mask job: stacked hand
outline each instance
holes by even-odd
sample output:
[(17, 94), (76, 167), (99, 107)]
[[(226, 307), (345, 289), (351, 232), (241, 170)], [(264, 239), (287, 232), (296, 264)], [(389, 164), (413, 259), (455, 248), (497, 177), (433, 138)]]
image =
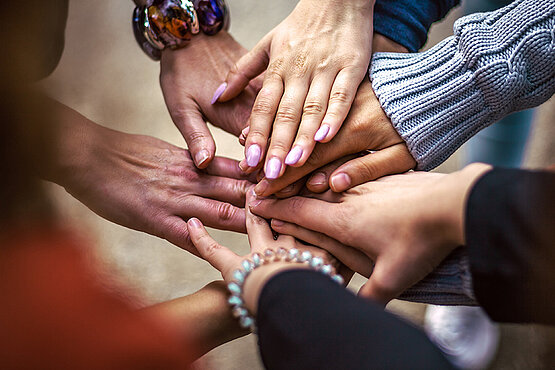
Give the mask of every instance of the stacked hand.
[(337, 194), (330, 192), (311, 198), (297, 196), (283, 200), (261, 199), (250, 203), (250, 211), (272, 221), (272, 229), (281, 234), (288, 234), (326, 249), (350, 268), (370, 278), (359, 293), (386, 303), (429, 274), (453, 249), (464, 243), (463, 223), (466, 199), (473, 182), (491, 167), (481, 164), (476, 164), (467, 167), (461, 171), (448, 175), (432, 173), (416, 172), (386, 177), (353, 188), (345, 193)]
[(195, 251), (190, 242), (186, 222), (191, 216), (199, 217), (209, 226), (241, 232), (245, 232), (245, 216), (244, 207), (246, 189), (252, 184), (239, 169), (236, 160), (216, 157), (205, 170), (197, 170), (189, 152), (158, 139), (146, 136), (127, 134), (107, 129), (94, 123), (65, 107), (59, 106), (63, 119), (58, 131), (64, 133), (57, 142), (58, 156), (56, 169), (46, 177), (64, 186), (66, 190), (102, 217), (124, 226), (161, 237), (189, 251)]
[(371, 55), (373, 27), (373, 1), (366, 0), (332, 1), (301, 0), (292, 13), (279, 25), (261, 40), (252, 51), (239, 60), (228, 76), (227, 80), (216, 92), (215, 98), (224, 103), (240, 94), (251, 80), (265, 71), (263, 86), (256, 99), (246, 134), (246, 158), (241, 167), (256, 168), (265, 161), (265, 173), (268, 178), (275, 179), (282, 175), (285, 170), (285, 164), (300, 167), (307, 161), (316, 141), (328, 142), (336, 135), (349, 111), (357, 89), (366, 74)]

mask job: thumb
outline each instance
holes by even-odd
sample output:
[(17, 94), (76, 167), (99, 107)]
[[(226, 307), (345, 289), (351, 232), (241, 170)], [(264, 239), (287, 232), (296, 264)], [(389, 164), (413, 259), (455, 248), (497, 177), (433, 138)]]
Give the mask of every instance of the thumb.
[(334, 192), (341, 192), (349, 189), (357, 185), (365, 183), (387, 175), (402, 173), (407, 171), (415, 167), (416, 163), (414, 159), (409, 152), (405, 144), (401, 143), (351, 160), (336, 169), (330, 176), (329, 185)]
[[(265, 37), (249, 52), (240, 59), (237, 62), (231, 69), (228, 74), (225, 81), (216, 92), (213, 101), (225, 102), (234, 98), (237, 96), (248, 86), (249, 82), (265, 71), (269, 63), (269, 57), (270, 37)], [(224, 90), (221, 93), (222, 85)], [(220, 93), (219, 97), (216, 95)]]
[(192, 242), (198, 251), (202, 258), (211, 264), (215, 268), (221, 272), (224, 279), (228, 280), (230, 272), (240, 259), (240, 257), (227, 248), (220, 245), (210, 236), (198, 218), (190, 218), (187, 223), (189, 234)]

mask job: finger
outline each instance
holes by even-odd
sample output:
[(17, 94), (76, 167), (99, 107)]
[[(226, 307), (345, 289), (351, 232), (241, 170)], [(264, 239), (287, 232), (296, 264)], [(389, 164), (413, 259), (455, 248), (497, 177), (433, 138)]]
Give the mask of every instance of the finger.
[(198, 191), (197, 195), (223, 202), (230, 203), (238, 207), (242, 208), (245, 204), (247, 190), (254, 184), (246, 180), (238, 180), (226, 177), (212, 176), (202, 176), (198, 183)]
[(274, 242), (273, 234), (268, 222), (263, 218), (253, 214), (248, 206), (254, 201), (256, 201), (256, 196), (252, 190), (248, 193), (246, 205), (246, 226), (250, 245), (251, 245), (251, 252), (261, 252), (270, 247)]
[(305, 184), (306, 178), (301, 178), (301, 179), (283, 189), (274, 195), (278, 198), (288, 198), (299, 194)]
[(182, 218), (178, 217), (170, 217), (165, 221), (161, 225), (162, 229), (160, 237), (162, 237), (171, 243), (181, 248), (190, 252), (195, 255), (201, 257), (198, 251), (192, 243), (188, 229), (187, 224)]
[(210, 236), (201, 222), (201, 221), (195, 218), (191, 218), (187, 223), (189, 233), (193, 244), (199, 252), (200, 256), (223, 274), (231, 269), (236, 264), (240, 257), (227, 248), (220, 245)]
[(359, 157), (355, 155), (349, 155), (344, 157), (326, 165), (322, 167), (313, 173), (307, 181), (306, 186), (309, 190), (315, 193), (321, 193), (329, 189), (329, 178), (332, 173), (338, 168), (345, 163), (353, 159)]
[(386, 175), (393, 174), (403, 173), (415, 167), (416, 163), (414, 159), (409, 152), (405, 144), (397, 144), (392, 146), (366, 155), (352, 160), (344, 164), (335, 170), (329, 178), (329, 184), (332, 190), (336, 192), (341, 192), (349, 189), (357, 185), (371, 181)]
[(302, 105), (308, 90), (307, 82), (299, 79), (286, 85), (284, 94), (280, 102), (272, 129), (272, 134), (267, 156), (266, 157), (265, 173), (267, 178), (274, 179), (280, 176), (285, 170), (284, 162), (288, 152), (290, 151), (292, 143), (296, 135), (302, 113)]
[(267, 219), (277, 219), (296, 224), (305, 228), (323, 233), (329, 236), (343, 234), (342, 222), (337, 219), (337, 215), (340, 205), (335, 203), (330, 203), (321, 200), (296, 196), (294, 197), (281, 200), (271, 199), (255, 199), (248, 205), (253, 213)]
[(372, 261), (363, 253), (351, 247), (349, 247), (333, 239), (322, 233), (317, 232), (304, 228), (292, 223), (284, 222), (280, 220), (272, 219), (271, 224), (272, 229), (281, 234), (285, 234), (290, 235), (305, 242), (326, 250), (348, 267), (366, 277), (372, 273), (373, 265)]
[(237, 96), (246, 88), (250, 81), (254, 79), (267, 69), (269, 61), (269, 50), (271, 37), (265, 37), (249, 52), (239, 59), (229, 72), (224, 83), (217, 89), (212, 100), (215, 104), (216, 101), (225, 102), (232, 99)]
[(338, 73), (332, 87), (329, 99), (328, 108), (322, 122), (322, 124), (315, 135), (314, 139), (319, 142), (329, 142), (338, 132), (348, 114), (356, 94), (357, 90), (365, 75), (365, 72), (360, 73), (359, 69), (351, 68), (345, 68)]
[(195, 163), (198, 168), (206, 168), (214, 157), (216, 148), (215, 143), (202, 114), (195, 103), (189, 104), (183, 104), (183, 102), (177, 100), (180, 96), (164, 93), (165, 100), (171, 117), (173, 121), (187, 142), (188, 148)]
[(276, 72), (272, 73), (266, 73), (266, 77), (262, 88), (256, 98), (249, 121), (250, 128), (245, 143), (245, 157), (249, 167), (257, 167), (266, 152), (269, 137), (276, 112), (283, 93), (284, 86), (280, 75)]
[(229, 203), (206, 198), (198, 197), (190, 197), (178, 204), (176, 214), (185, 219), (194, 216), (200, 219), (205, 225), (219, 229), (234, 231), (246, 233), (245, 220), (245, 213), (244, 209), (235, 206)]
[(378, 258), (373, 271), (369, 279), (359, 291), (360, 296), (373, 299), (385, 304), (399, 295), (405, 290), (426, 276), (432, 270), (419, 270), (418, 265), (412, 259), (404, 257), (398, 253), (384, 256)]
[(313, 149), (315, 144), (314, 135), (320, 126), (326, 110), (329, 98), (329, 94), (333, 81), (333, 76), (322, 76), (316, 78), (312, 81), (306, 98), (304, 103), (301, 120), (296, 138), (291, 150), (286, 157), (285, 164), (298, 167), (305, 163)]
[(234, 179), (243, 179), (248, 180), (252, 182), (257, 182), (255, 176), (248, 174), (241, 170), (239, 166), (239, 162), (233, 159), (222, 157), (215, 157), (213, 161), (208, 165), (205, 171), (208, 175), (226, 177)]
[(246, 126), (242, 131), (238, 139), (241, 145), (244, 146), (246, 141), (246, 137), (247, 137), (250, 130), (250, 126)]

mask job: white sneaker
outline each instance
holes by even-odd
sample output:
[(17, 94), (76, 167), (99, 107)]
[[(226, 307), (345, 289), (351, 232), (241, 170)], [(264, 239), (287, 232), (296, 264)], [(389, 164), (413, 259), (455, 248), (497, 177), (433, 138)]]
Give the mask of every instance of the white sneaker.
[(443, 352), (452, 364), (462, 369), (486, 369), (495, 357), (499, 341), (499, 327), (491, 321), (484, 311), (480, 307), (458, 306), (435, 306), (429, 305), (426, 311), (424, 325), (425, 330), (428, 336)]

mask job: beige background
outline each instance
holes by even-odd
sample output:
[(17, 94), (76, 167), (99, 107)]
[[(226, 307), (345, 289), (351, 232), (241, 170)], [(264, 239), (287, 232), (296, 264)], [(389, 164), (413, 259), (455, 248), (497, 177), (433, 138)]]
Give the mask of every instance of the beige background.
[[(159, 65), (149, 60), (136, 45), (130, 26), (132, 2), (124, 0), (71, 0), (66, 47), (61, 63), (53, 75), (46, 81), (46, 85), (53, 96), (98, 123), (121, 131), (151, 135), (181, 146), (185, 144), (166, 111), (158, 82)], [(61, 214), (73, 223), (79, 222), (98, 246), (98, 254), (107, 268), (132, 285), (136, 294), (143, 297), (146, 304), (158, 302), (191, 293), (220, 276), (208, 264), (158, 238), (124, 228), (101, 219), (58, 187), (51, 185), (52, 192), (59, 205)], [(553, 331), (533, 326), (503, 326), (503, 335), (499, 358), (494, 367), (519, 369), (532, 368), (549, 368), (549, 358), (553, 359)], [(267, 32), (284, 18), (297, 2), (293, 0), (267, 1), (245, 0), (228, 0), (232, 16), (231, 34), (249, 49)], [(253, 335), (218, 348), (197, 362), (197, 368), (236, 369), (254, 369), (261, 368)], [(555, 149), (552, 143), (553, 133), (552, 119), (554, 110), (552, 104), (542, 108), (527, 155), (529, 165), (537, 167), (555, 161)], [(214, 129), (219, 154), (238, 159), (242, 157), (242, 149), (234, 138), (218, 129)], [(212, 234), (220, 242), (243, 254), (248, 249), (245, 236), (214, 230)], [(422, 320), (424, 305), (393, 302), (387, 307), (418, 323)], [(431, 43), (451, 34), (452, 21), (457, 15), (456, 11), (444, 22), (432, 29)], [(456, 155), (440, 168), (445, 171), (456, 170), (460, 164)], [(363, 280), (357, 277), (350, 286), (356, 288)]]

